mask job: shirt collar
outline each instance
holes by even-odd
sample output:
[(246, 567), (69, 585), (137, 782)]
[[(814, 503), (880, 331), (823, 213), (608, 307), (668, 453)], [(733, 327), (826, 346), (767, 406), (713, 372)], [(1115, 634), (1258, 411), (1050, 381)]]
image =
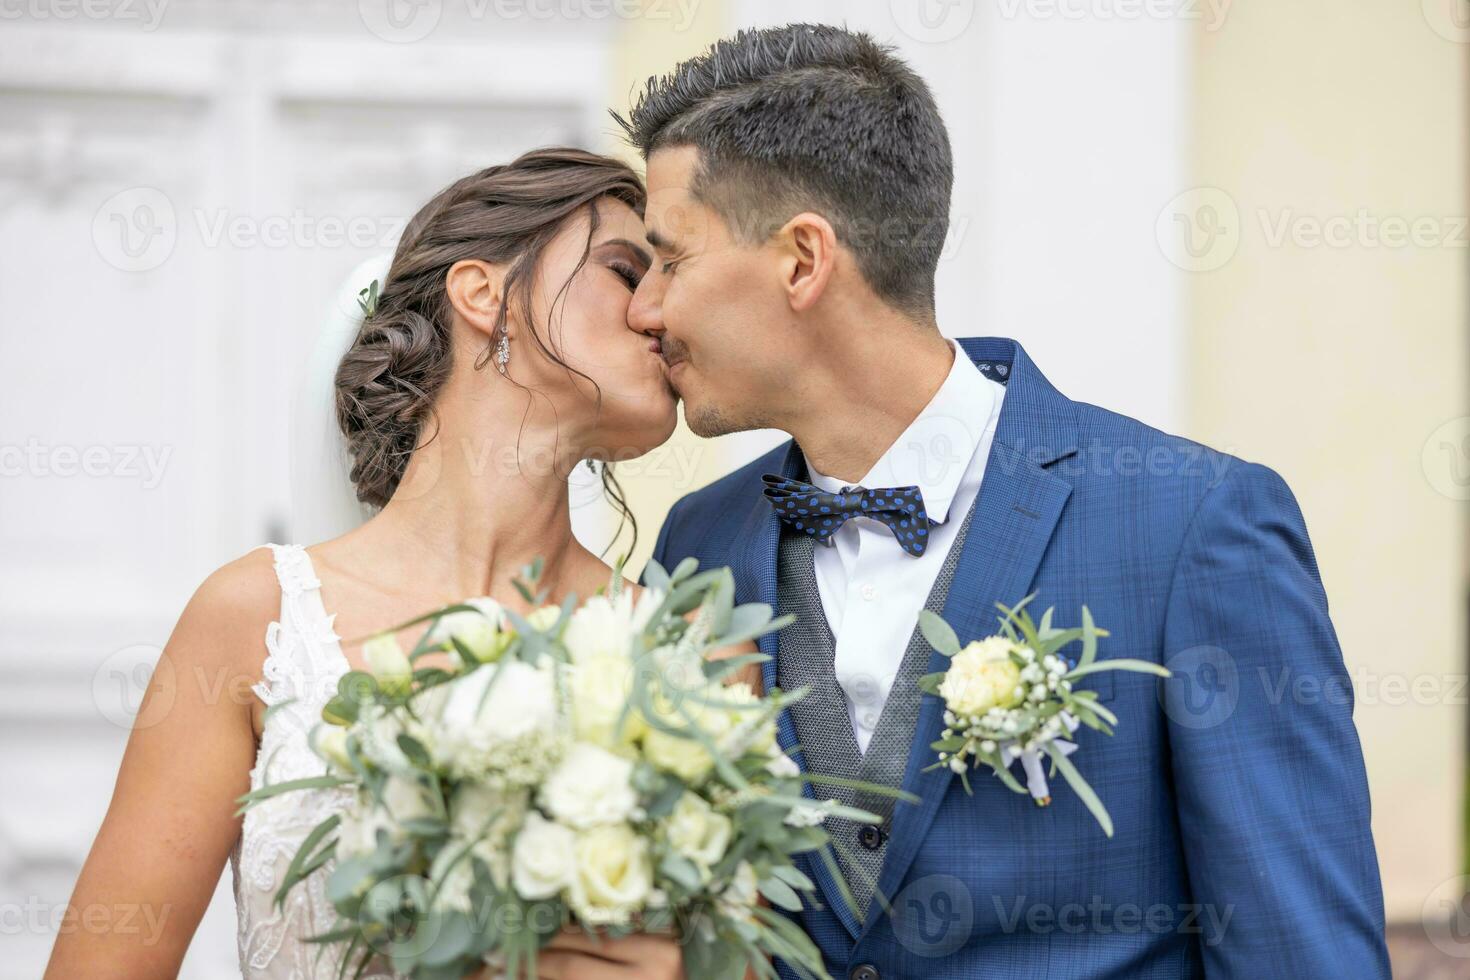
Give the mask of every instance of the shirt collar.
[[(928, 517), (941, 524), (947, 522), (950, 508), (988, 427), (996, 397), (994, 384), (987, 380), (963, 349), (950, 340), (955, 359), (943, 384), (921, 412), (859, 483), (866, 488), (893, 487), (919, 485)], [(848, 484), (816, 471), (808, 462), (810, 482), (827, 492), (841, 492)]]

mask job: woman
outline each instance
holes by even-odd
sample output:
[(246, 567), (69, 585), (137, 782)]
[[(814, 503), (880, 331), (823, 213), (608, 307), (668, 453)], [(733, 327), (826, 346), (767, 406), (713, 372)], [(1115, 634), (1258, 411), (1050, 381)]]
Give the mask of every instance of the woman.
[[(628, 458), (660, 446), (675, 429), (675, 401), (658, 344), (627, 327), (626, 308), (651, 259), (641, 222), (644, 188), (627, 165), (579, 150), (549, 148), (465, 177), (436, 195), (406, 228), (379, 296), (336, 372), (336, 415), (351, 454), (356, 497), (379, 512), (343, 536), (305, 548), (275, 545), (254, 551), (211, 574), (187, 605), (155, 672), (127, 748), (108, 812), (72, 897), (73, 904), (152, 906), (164, 917), (161, 938), (145, 946), (133, 934), (72, 931), (59, 937), (46, 976), (174, 976), (228, 857), (235, 871), (242, 970), (249, 977), (334, 976), (336, 963), (302, 939), (330, 928), (332, 912), (317, 881), (294, 890), (281, 910), (270, 903), (277, 882), (305, 833), (344, 799), (332, 790), (290, 794), (235, 818), (236, 798), (255, 786), (320, 770), (305, 737), (342, 672), (363, 666), (362, 649), (342, 644), (466, 596), (489, 595), (519, 613), (529, 611), (511, 583), (536, 556), (545, 560), (542, 585), (556, 604), (569, 592), (585, 598), (606, 583), (610, 569), (572, 536), (567, 476), (581, 460)], [(672, 977), (680, 974), (680, 953), (667, 937), (639, 936), (596, 944), (568, 932), (555, 940), (539, 963), (542, 977)], [(604, 470), (604, 482), (622, 507), (615, 483)]]

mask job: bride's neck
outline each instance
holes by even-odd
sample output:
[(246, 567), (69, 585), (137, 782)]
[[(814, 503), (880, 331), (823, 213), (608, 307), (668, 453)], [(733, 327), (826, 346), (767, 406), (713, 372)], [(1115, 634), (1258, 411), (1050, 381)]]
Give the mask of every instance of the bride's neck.
[(432, 441), (415, 451), (394, 496), (372, 522), (379, 540), (395, 551), (394, 563), (423, 582), (438, 582), (458, 595), (504, 595), (510, 582), (535, 558), (543, 558), (546, 570), (541, 583), (556, 595), (565, 579), (577, 580), (568, 566), (580, 564), (583, 550), (572, 535), (567, 474), (576, 461), (576, 447), (554, 433), (533, 428), (517, 433), (465, 432), (443, 427)]

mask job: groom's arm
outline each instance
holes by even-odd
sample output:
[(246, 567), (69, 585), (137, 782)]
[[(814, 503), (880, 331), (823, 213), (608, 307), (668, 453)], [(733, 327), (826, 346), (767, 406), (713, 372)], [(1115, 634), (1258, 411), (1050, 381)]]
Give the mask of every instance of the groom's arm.
[(1302, 515), (1289, 488), (1274, 470), (1239, 461), (1220, 484), (1208, 491), (1191, 521), (1176, 568), (1167, 611), (1164, 652), (1177, 676), (1164, 683), (1178, 812), (1209, 977), (1316, 976), (1389, 977), (1381, 887), (1369, 820), (1369, 796), (1360, 745), (1352, 719), (1352, 693)]

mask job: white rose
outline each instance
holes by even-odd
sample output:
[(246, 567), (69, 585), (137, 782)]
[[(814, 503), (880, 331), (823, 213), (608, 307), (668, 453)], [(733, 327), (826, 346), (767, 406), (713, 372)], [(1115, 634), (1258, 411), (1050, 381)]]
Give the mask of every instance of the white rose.
[(358, 719), (354, 727), (362, 756), (380, 769), (391, 772), (407, 773), (416, 769), (397, 743), (398, 736), (405, 733), (404, 720), (406, 716), (399, 712), (391, 711), (375, 703), (362, 705)]
[(800, 775), (800, 769), (796, 762), (783, 752), (779, 751), (772, 755), (765, 768), (772, 775), (778, 778), (794, 778)]
[(568, 828), (547, 820), (535, 810), (529, 812), (516, 838), (512, 854), (511, 875), (516, 892), (525, 900), (547, 899), (572, 886), (575, 875), (575, 834)]
[(390, 774), (385, 781), (382, 793), (383, 806), (394, 822), (398, 824), (414, 819), (437, 816), (437, 812), (428, 795), (429, 790), (415, 779), (397, 774)]
[(625, 589), (615, 600), (603, 595), (593, 596), (573, 613), (563, 636), (563, 642), (575, 660), (601, 655), (629, 656), (631, 639), (644, 630), (663, 598), (663, 594), (647, 590), (635, 601), (631, 592)]
[(449, 800), (449, 819), (452, 833), (467, 840), (487, 840), (501, 844), (522, 818), (528, 802), (526, 791), (503, 791), (475, 782), (463, 782), (455, 789)]
[(391, 832), (393, 822), (386, 812), (374, 805), (370, 798), (360, 798), (342, 811), (337, 833), (336, 856), (340, 859), (372, 853), (376, 847), (377, 830), (381, 828)]
[[(428, 638), (432, 643), (449, 643), (451, 638), (458, 640), (480, 662), (492, 662), (498, 659), (509, 645), (514, 636), (506, 630), (507, 619), (501, 606), (488, 596), (466, 600), (464, 604), (474, 606), (476, 611), (461, 611), (442, 616), (431, 629)], [(464, 667), (459, 651), (451, 645), (450, 658), (456, 667)]]
[(545, 632), (550, 631), (559, 620), (561, 613), (560, 607), (548, 605), (540, 607), (528, 614), (525, 618), (528, 624), (538, 631)]
[(582, 658), (569, 668), (574, 733), (577, 738), (617, 752), (627, 753), (646, 730), (646, 723), (638, 712), (630, 710), (624, 718), (624, 708), (631, 694), (633, 667), (629, 660), (622, 656), (600, 653)]
[(346, 729), (340, 726), (320, 722), (312, 729), (309, 742), (315, 753), (341, 772), (348, 773), (353, 771), (347, 752), (348, 733)]
[(970, 643), (953, 658), (938, 691), (948, 708), (958, 715), (971, 717), (983, 714), (994, 708), (1008, 708), (1019, 702), (1024, 693), (1020, 686), (1020, 670), (1009, 657), (1014, 644), (1003, 636), (993, 636), (983, 640)]
[[(457, 775), (481, 775), (507, 763), (507, 752), (519, 759), (530, 754), (552, 752), (559, 722), (553, 667), (548, 661), (538, 668), (520, 661), (505, 661), (481, 666), (456, 679), (430, 689), (444, 692), (429, 700), (430, 726), (435, 752)], [(538, 779), (538, 772), (521, 773), (527, 779)]]
[(746, 911), (756, 903), (759, 897), (758, 881), (755, 869), (748, 861), (740, 861), (732, 878), (720, 896), (721, 903), (728, 911), (739, 917), (742, 912)]
[(396, 637), (392, 634), (380, 634), (369, 639), (363, 646), (363, 654), (369, 671), (382, 689), (387, 691), (406, 689), (412, 677), (412, 668), (407, 656), (400, 647)]
[(775, 722), (772, 717), (764, 717), (760, 699), (747, 682), (734, 682), (715, 689), (709, 696), (733, 707), (716, 709), (727, 713), (729, 720), (728, 732), (719, 741), (721, 751), (735, 757), (754, 751), (766, 756), (778, 751)]
[(622, 822), (632, 814), (639, 800), (631, 784), (633, 762), (589, 743), (579, 742), (573, 744), (558, 766), (547, 777), (540, 790), (540, 802), (554, 818), (570, 827), (582, 829), (596, 825)]
[[(504, 889), (509, 883), (509, 856), (502, 850), (497, 850), (485, 841), (474, 843), (451, 837), (435, 858), (429, 872), (431, 879), (442, 881), (432, 900), (433, 908), (452, 909), (471, 914), (474, 910), (470, 897), (470, 889), (475, 879), (473, 862), (477, 859), (486, 865), (497, 888)], [(467, 844), (470, 850), (465, 853)]]
[(731, 839), (732, 824), (728, 817), (713, 810), (706, 800), (686, 790), (665, 822), (665, 834), (669, 844), (675, 852), (693, 862), (706, 880), (712, 867), (723, 857)]
[(648, 852), (648, 842), (639, 836), (627, 824), (598, 826), (578, 833), (574, 849), (577, 870), (570, 892), (570, 906), (584, 924), (622, 924), (627, 922), (649, 895), (652, 887), (652, 869)]

